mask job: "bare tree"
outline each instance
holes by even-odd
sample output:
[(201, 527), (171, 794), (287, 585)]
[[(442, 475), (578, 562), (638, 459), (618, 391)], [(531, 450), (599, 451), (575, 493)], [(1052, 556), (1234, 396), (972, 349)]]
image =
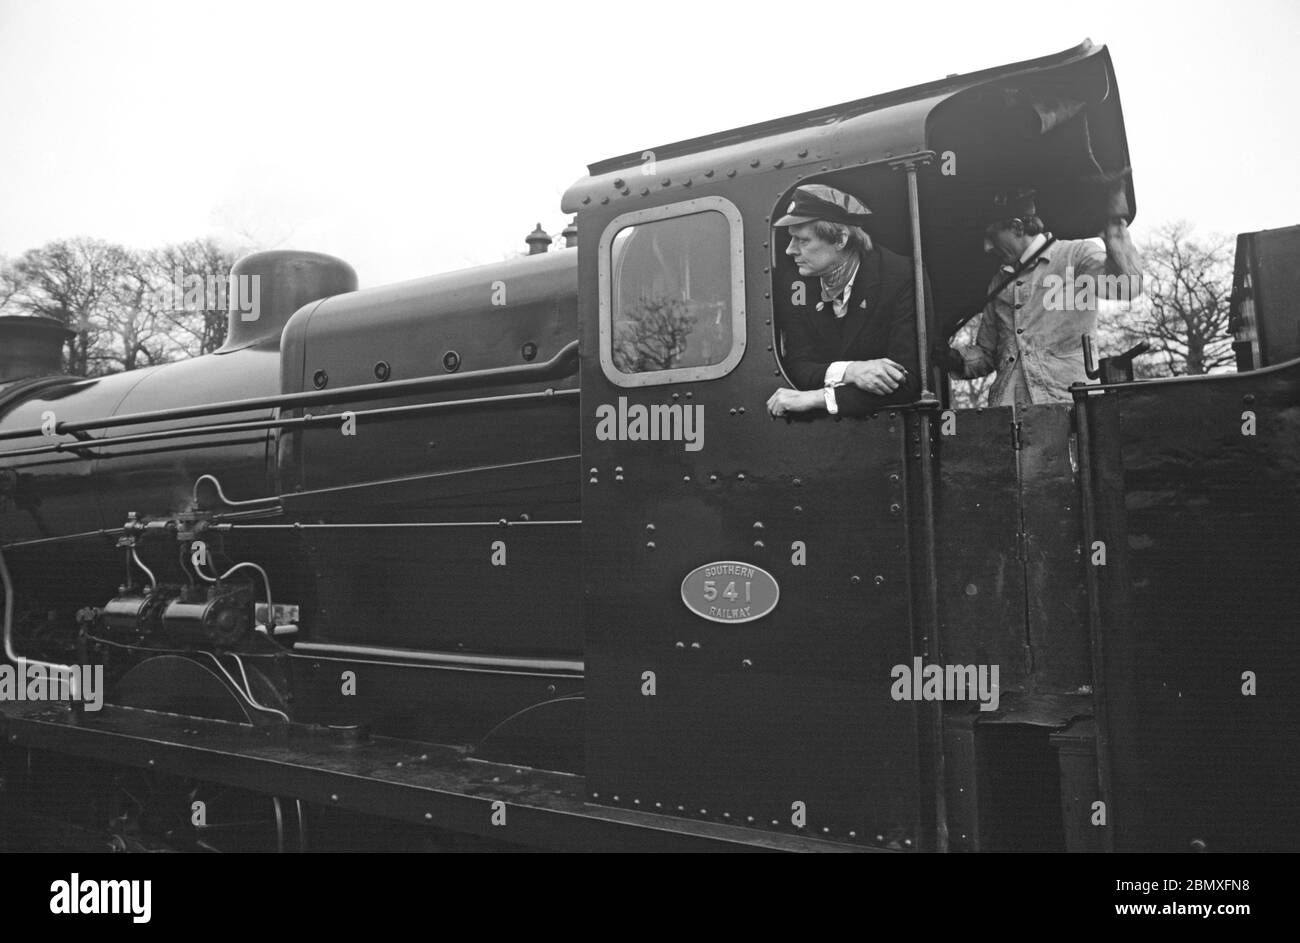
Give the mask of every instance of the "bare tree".
[(13, 268), (13, 262), (0, 255), (0, 313), (4, 310), (17, 290), (18, 286)]
[(1146, 340), (1152, 351), (1135, 362), (1138, 377), (1191, 375), (1220, 372), (1233, 366), (1232, 338), (1228, 331), (1232, 283), (1234, 240), (1216, 233), (1202, 239), (1195, 237), (1193, 226), (1183, 219), (1162, 226), (1141, 247), (1145, 271), (1143, 296), (1127, 310), (1102, 311), (1098, 332), (1118, 347), (1125, 348)]
[(169, 330), (172, 326), (166, 315), (166, 294), (162, 294), (150, 268), (148, 253), (131, 253), (124, 266), (115, 298), (103, 311), (103, 336), (98, 354), (103, 372), (127, 371), (176, 359), (184, 352)]
[(136, 252), (97, 239), (82, 238), (56, 241), (29, 251), (9, 266), (0, 266), (0, 304), (19, 312), (55, 318), (77, 332), (68, 342), (67, 370), (76, 376), (96, 376), (213, 352), (225, 341), (228, 304), (227, 277), (238, 252), (208, 239), (170, 245), (157, 250)]
[(631, 319), (619, 326), (612, 353), (616, 369), (628, 373), (670, 369), (676, 366), (687, 350), (688, 338), (694, 329), (696, 318), (685, 301), (660, 298), (645, 299), (631, 313)]
[(104, 372), (102, 341), (109, 310), (118, 300), (122, 274), (129, 267), (130, 255), (122, 246), (88, 238), (55, 241), (24, 253), (13, 265), (13, 277), (16, 285), (10, 303), (27, 313), (52, 317), (76, 332), (67, 342), (67, 370), (74, 375), (87, 376)]
[[(165, 291), (169, 288), (174, 302), (161, 313), (169, 324), (172, 338), (187, 356), (197, 356), (215, 351), (225, 342), (227, 329), (227, 314), (230, 301), (225, 287), (233, 263), (248, 250), (226, 247), (209, 238), (169, 245), (148, 254), (145, 264), (155, 285)], [(205, 286), (199, 305), (177, 303), (176, 296), (184, 296), (185, 278), (194, 278)], [(213, 286), (220, 288), (219, 292), (208, 290)]]

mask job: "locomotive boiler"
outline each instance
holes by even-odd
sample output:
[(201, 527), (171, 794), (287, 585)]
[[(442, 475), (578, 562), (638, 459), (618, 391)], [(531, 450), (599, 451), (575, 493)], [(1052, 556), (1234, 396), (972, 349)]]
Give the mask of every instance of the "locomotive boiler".
[[(1272, 359), (1254, 334), (1254, 357), (1239, 374), (1134, 383), (1111, 370), (1065, 405), (955, 410), (927, 352), (979, 304), (990, 275), (975, 210), (992, 185), (1031, 182), (1058, 237), (1089, 237), (1096, 222), (1080, 179), (1129, 164), (1115, 74), (1107, 50), (1087, 43), (1065, 52), (599, 162), (563, 196), (578, 246), (394, 285), (360, 289), (350, 265), (319, 253), (275, 251), (245, 257), (230, 274), (259, 284), (257, 316), (232, 308), (225, 347), (192, 360), (86, 380), (57, 373), (61, 325), (10, 318), (0, 381), (0, 556), (7, 658), (31, 671), (102, 665), (105, 706), (0, 699), (9, 840), (30, 840), (32, 821), (79, 844), (125, 848), (493, 847), (751, 850), (1240, 850), (1284, 847), (1300, 833), (1285, 756), (1298, 713), (1286, 680), (1300, 664), (1288, 621), (1297, 607), (1297, 361)], [(773, 216), (808, 181), (856, 193), (873, 208), (872, 238), (908, 257), (933, 286), (933, 312), (917, 304), (922, 396), (866, 418), (771, 422), (763, 404), (783, 384), (782, 306), (799, 284)], [(1259, 302), (1248, 318), (1280, 328), (1291, 314)]]

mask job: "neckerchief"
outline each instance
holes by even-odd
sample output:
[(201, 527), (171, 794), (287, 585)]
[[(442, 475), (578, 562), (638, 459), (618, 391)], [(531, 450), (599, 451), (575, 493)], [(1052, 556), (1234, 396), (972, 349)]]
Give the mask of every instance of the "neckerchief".
[(846, 285), (852, 280), (856, 273), (859, 265), (859, 254), (855, 251), (851, 256), (825, 276), (821, 276), (821, 294), (823, 303), (832, 302), (842, 294)]

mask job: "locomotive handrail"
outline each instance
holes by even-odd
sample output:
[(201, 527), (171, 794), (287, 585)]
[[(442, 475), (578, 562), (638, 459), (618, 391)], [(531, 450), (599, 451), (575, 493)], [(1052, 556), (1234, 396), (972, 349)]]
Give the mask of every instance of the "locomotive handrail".
[(297, 642), (294, 651), (329, 660), (331, 656), (351, 662), (366, 663), (365, 658), (384, 659), (367, 663), (390, 664), (403, 661), (434, 663), (449, 666), (493, 670), (501, 672), (548, 673), (567, 676), (583, 676), (586, 664), (580, 659), (491, 655), (398, 648), (383, 646), (345, 644), (321, 642)]
[[(69, 452), (84, 454), (91, 447), (132, 444), (237, 432), (295, 428), (331, 424), (336, 425), (346, 416), (342, 412), (319, 415), (203, 425), (118, 436), (106, 436), (0, 452), (0, 458), (22, 457)], [(548, 390), (542, 391), (416, 404), (350, 412), (353, 419), (363, 419), (495, 403), (579, 395), (579, 390)], [(94, 458), (111, 457), (95, 453)]]
[[(941, 404), (931, 388), (932, 379), (930, 355), (918, 180), (918, 167), (931, 163), (934, 155), (931, 151), (908, 156), (892, 166), (905, 172), (912, 252), (914, 321), (917, 346), (920, 389), (917, 400), (922, 407), (918, 412), (919, 450), (917, 454), (920, 482), (919, 549), (923, 606), (920, 612), (922, 627), (920, 642), (926, 656), (938, 656), (943, 653), (942, 628), (938, 612), (938, 572), (936, 546), (934, 458), (931, 434), (932, 413)], [(922, 776), (930, 779), (935, 851), (949, 852), (947, 781), (943, 713), (939, 705), (932, 705), (927, 717), (929, 766)]]
[[(400, 380), (363, 384), (335, 389), (282, 394), (193, 406), (172, 408), (97, 419), (55, 422), (53, 434), (66, 434), (153, 422), (206, 417), (225, 413), (277, 408), (285, 409), (392, 398), (398, 396), (486, 383), (497, 380), (547, 379), (571, 375), (576, 372), (579, 342), (575, 340), (567, 344), (546, 362)], [(48, 433), (40, 426), (0, 432), (0, 441), (42, 436)]]
[(296, 522), (284, 524), (257, 524), (213, 523), (209, 529), (216, 532), (226, 532), (256, 530), (293, 531), (337, 529), (344, 530), (373, 529), (421, 529), (483, 527), (492, 528), (531, 526), (580, 526), (583, 520), (577, 519), (512, 521), (505, 518), (488, 521), (437, 521), (395, 522)]

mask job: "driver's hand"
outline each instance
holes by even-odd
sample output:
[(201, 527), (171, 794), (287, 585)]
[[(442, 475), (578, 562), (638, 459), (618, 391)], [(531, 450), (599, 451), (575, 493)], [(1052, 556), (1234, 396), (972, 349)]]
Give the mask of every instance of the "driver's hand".
[(787, 388), (779, 388), (769, 399), (766, 404), (769, 414), (773, 417), (781, 416), (791, 413), (810, 411), (824, 405), (824, 395), (821, 390), (799, 391)]
[(845, 371), (843, 380), (867, 392), (879, 395), (884, 395), (894, 392), (906, 378), (907, 372), (903, 366), (887, 358), (851, 362)]

